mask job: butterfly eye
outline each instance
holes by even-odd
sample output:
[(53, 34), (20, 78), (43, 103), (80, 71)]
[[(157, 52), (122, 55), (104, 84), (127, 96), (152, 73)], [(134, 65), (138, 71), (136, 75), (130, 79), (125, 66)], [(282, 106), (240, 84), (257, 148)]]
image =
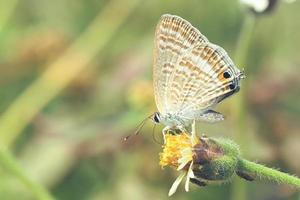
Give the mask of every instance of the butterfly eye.
[(155, 113), (153, 116), (153, 120), (155, 123), (159, 123), (160, 121), (160, 117), (159, 113)]
[(236, 88), (236, 84), (235, 83), (231, 83), (229, 86), (230, 89), (233, 90)]
[(223, 77), (226, 78), (226, 79), (231, 77), (231, 74), (227, 71), (226, 70), (223, 74)]

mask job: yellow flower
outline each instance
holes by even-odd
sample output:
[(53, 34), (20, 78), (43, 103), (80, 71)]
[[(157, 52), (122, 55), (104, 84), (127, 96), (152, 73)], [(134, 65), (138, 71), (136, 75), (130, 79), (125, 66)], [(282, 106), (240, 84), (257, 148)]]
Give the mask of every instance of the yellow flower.
[(181, 172), (175, 181), (169, 191), (169, 196), (175, 193), (183, 178), (186, 177), (185, 186), (185, 190), (189, 192), (189, 183), (191, 182), (199, 186), (205, 186), (209, 184), (228, 182), (232, 177), (235, 174), (241, 175), (237, 169), (240, 159), (240, 153), (238, 145), (229, 140), (221, 138), (209, 138), (205, 136), (198, 138), (195, 133), (195, 127), (193, 124), (191, 134), (184, 132), (177, 134), (171, 134), (168, 131), (164, 136), (164, 142), (162, 153), (160, 153), (160, 165), (162, 168), (169, 166), (174, 168)]
[(185, 133), (177, 134), (173, 135), (168, 133), (165, 136), (165, 143), (163, 146), (163, 151), (160, 155), (160, 165), (163, 169), (166, 166), (170, 166), (175, 168), (179, 171), (182, 171), (178, 177), (173, 184), (170, 190), (168, 195), (170, 196), (176, 192), (178, 186), (184, 177), (186, 176), (185, 189), (187, 191), (189, 191), (189, 183), (191, 178), (195, 178), (192, 167), (193, 167), (193, 158), (194, 154), (193, 147), (201, 142), (192, 132), (192, 135)]
[[(191, 147), (191, 145), (190, 136), (184, 133), (185, 134), (180, 134), (176, 135), (168, 134), (165, 135), (165, 143), (163, 146), (163, 151), (160, 155), (160, 165), (163, 169), (166, 166), (172, 166), (176, 168), (179, 166), (178, 160), (183, 157), (182, 152), (183, 150), (188, 151)], [(189, 161), (190, 160), (192, 159), (192, 155), (188, 155), (187, 157)]]

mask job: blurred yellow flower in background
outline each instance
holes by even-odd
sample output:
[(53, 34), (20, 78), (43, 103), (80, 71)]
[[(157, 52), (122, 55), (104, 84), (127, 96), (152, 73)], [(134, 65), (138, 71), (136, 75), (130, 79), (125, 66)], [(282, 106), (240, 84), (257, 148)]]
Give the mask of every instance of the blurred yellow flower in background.
[(152, 82), (148, 80), (140, 80), (130, 85), (130, 86), (128, 90), (128, 102), (131, 106), (136, 108), (139, 109), (145, 109), (150, 111), (153, 112), (153, 110), (156, 110), (154, 103), (153, 89)]

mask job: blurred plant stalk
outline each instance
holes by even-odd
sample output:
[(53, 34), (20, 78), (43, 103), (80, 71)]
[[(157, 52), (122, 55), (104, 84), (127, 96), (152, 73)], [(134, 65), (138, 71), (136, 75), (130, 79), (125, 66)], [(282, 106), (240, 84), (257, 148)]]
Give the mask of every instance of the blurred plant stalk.
[(18, 0), (8, 0), (10, 1), (4, 0), (0, 0), (0, 31), (0, 33), (9, 20), (14, 11), (17, 4)]
[[(234, 141), (238, 143), (243, 151), (244, 155), (247, 155), (247, 148), (248, 150), (247, 143), (248, 143), (247, 134), (248, 127), (247, 126), (247, 117), (246, 119), (247, 111), (247, 102), (246, 98), (247, 84), (247, 71), (249, 71), (247, 67), (247, 57), (249, 49), (251, 45), (252, 38), (255, 25), (255, 16), (250, 12), (245, 15), (244, 20), (237, 45), (235, 57), (235, 62), (237, 66), (245, 70), (246, 78), (241, 85), (243, 85), (238, 96), (233, 103), (233, 108), (234, 124), (236, 128), (234, 132)], [(232, 191), (231, 200), (243, 200), (247, 198), (246, 189), (246, 183), (241, 180), (236, 178), (232, 183)]]
[[(117, 0), (111, 0), (104, 8), (77, 40), (68, 48), (64, 54), (59, 57), (47, 67), (46, 71), (23, 92), (10, 106), (0, 119), (0, 162), (1, 166), (20, 180), (34, 196), (37, 199), (53, 199), (45, 188), (40, 184), (32, 180), (18, 162), (8, 150), (15, 140), (22, 132), (25, 127), (30, 123), (35, 116), (77, 76), (97, 54), (104, 47), (140, 0), (133, 0), (128, 2)], [(0, 22), (1, 29), (7, 18), (3, 18)], [(11, 6), (12, 4), (17, 1), (11, 1)], [(6, 15), (9, 16), (8, 10)]]
[(0, 149), (0, 162), (2, 167), (6, 170), (12, 174), (22, 182), (28, 189), (32, 193), (35, 198), (35, 199), (46, 200), (52, 200), (54, 199), (51, 195), (47, 190), (46, 188), (45, 188), (35, 180), (32, 179), (23, 169), (20, 164), (16, 161), (14, 157), (7, 149), (1, 148)]
[(66, 51), (66, 52), (49, 65), (44, 73), (25, 90), (10, 106), (0, 119), (0, 131), (1, 145), (5, 147), (10, 147), (23, 130), (41, 110), (65, 88), (87, 65), (104, 47), (112, 37), (116, 31), (125, 20), (140, 0), (123, 1), (119, 0), (111, 0), (102, 11), (82, 34)]

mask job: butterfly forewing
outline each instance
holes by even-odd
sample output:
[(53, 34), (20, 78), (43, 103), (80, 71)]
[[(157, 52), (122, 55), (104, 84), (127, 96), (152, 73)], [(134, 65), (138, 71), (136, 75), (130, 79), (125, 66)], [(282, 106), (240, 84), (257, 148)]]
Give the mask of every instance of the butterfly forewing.
[(171, 82), (177, 69), (180, 58), (190, 51), (194, 46), (209, 41), (203, 35), (188, 22), (179, 17), (167, 14), (162, 16), (157, 26), (156, 30), (155, 41), (154, 56), (153, 77), (155, 98), (158, 109), (161, 113), (165, 113), (171, 110), (172, 105), (167, 97), (168, 96), (168, 88), (170, 88), (172, 83)]

